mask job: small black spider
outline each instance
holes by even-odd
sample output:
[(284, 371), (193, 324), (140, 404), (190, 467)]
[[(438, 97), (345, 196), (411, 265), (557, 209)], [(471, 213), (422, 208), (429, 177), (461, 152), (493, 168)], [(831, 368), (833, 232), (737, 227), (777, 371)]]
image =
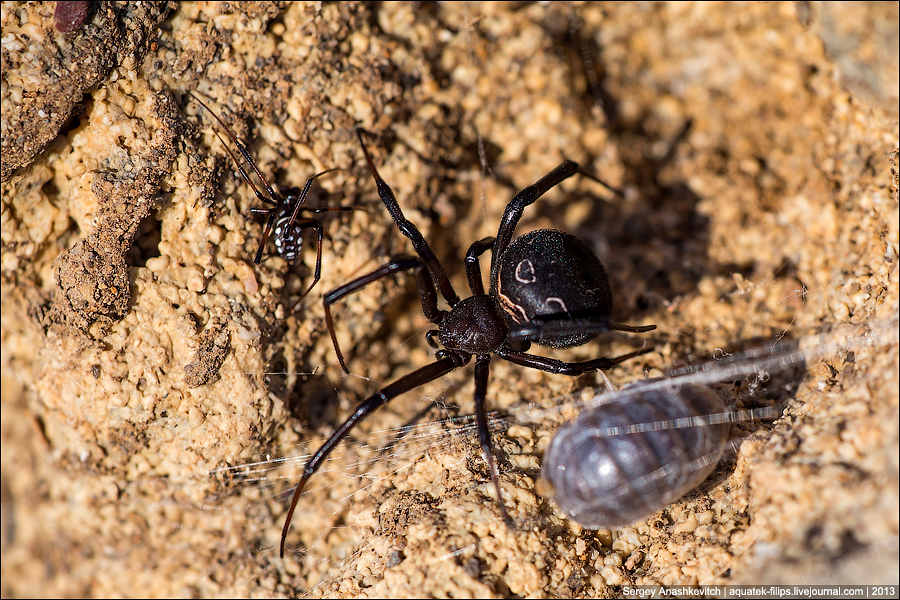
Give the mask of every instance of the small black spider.
[[(405, 218), (389, 185), (380, 177), (358, 129), (357, 134), (380, 197), (400, 231), (411, 240), (418, 256), (398, 256), (374, 271), (328, 292), (324, 297), (326, 323), (341, 367), (349, 373), (337, 341), (329, 306), (337, 300), (388, 274), (415, 268), (423, 312), (438, 328), (427, 332), (426, 339), (436, 350), (436, 361), (407, 374), (364, 400), (308, 461), (294, 494), (284, 523), (281, 542), (281, 557), (293, 514), (304, 486), (330, 453), (355, 425), (393, 398), (444, 375), (468, 363), (475, 356), (475, 408), (480, 443), (497, 495), (498, 503), (507, 523), (512, 523), (502, 501), (485, 408), (491, 353), (519, 365), (555, 373), (574, 375), (607, 368), (652, 350), (647, 348), (613, 358), (603, 357), (581, 362), (568, 362), (526, 353), (531, 342), (554, 347), (578, 346), (609, 330), (644, 332), (655, 329), (655, 325), (637, 327), (610, 322), (611, 295), (604, 267), (588, 247), (574, 236), (555, 230), (541, 229), (511, 240), (524, 208), (561, 182), (579, 172), (614, 192), (620, 193), (568, 159), (539, 180), (517, 193), (506, 207), (497, 236), (476, 241), (469, 247), (464, 261), (472, 297), (459, 299), (445, 271), (416, 226)], [(490, 295), (485, 293), (478, 256), (491, 249)], [(437, 288), (450, 307), (448, 312), (437, 307)]]
[(335, 168), (327, 169), (311, 176), (307, 179), (303, 188), (289, 188), (283, 194), (275, 190), (261, 172), (244, 145), (218, 115), (211, 110), (195, 93), (188, 92), (190, 96), (215, 118), (246, 162), (258, 177), (265, 194), (253, 183), (241, 162), (216, 129), (212, 129), (231, 157), (243, 179), (254, 192), (258, 199), (270, 207), (254, 207), (250, 209), (251, 213), (266, 216), (266, 224), (263, 235), (254, 258), (254, 263), (259, 265), (267, 240), (271, 237), (277, 253), (291, 264), (298, 259), (302, 246), (304, 229), (311, 229), (315, 231), (317, 254), (313, 281), (300, 297), (300, 300), (308, 294), (320, 279), (322, 258), (323, 227), (317, 219), (307, 216), (306, 213), (340, 212), (358, 210), (357, 206), (340, 206), (324, 208), (310, 208), (303, 206), (308, 196), (313, 181), (322, 176), (341, 169)]

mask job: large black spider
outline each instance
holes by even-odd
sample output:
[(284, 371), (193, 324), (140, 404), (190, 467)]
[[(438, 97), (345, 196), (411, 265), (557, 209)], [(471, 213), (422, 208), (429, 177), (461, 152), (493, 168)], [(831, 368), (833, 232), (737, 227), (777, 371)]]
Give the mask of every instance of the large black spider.
[[(411, 240), (418, 256), (398, 256), (374, 271), (328, 292), (324, 297), (326, 323), (341, 367), (349, 373), (336, 337), (329, 305), (383, 276), (415, 268), (423, 314), (439, 328), (427, 332), (426, 339), (436, 350), (437, 360), (398, 379), (363, 401), (306, 463), (301, 480), (296, 486), (282, 531), (281, 557), (292, 517), (303, 488), (328, 455), (356, 424), (393, 398), (463, 366), (475, 355), (475, 410), (481, 448), (490, 471), (498, 502), (507, 524), (512, 522), (503, 505), (487, 422), (485, 403), (491, 354), (526, 367), (573, 376), (593, 370), (606, 369), (653, 349), (647, 348), (613, 358), (603, 357), (581, 362), (567, 362), (526, 353), (531, 342), (554, 347), (578, 346), (608, 330), (643, 332), (655, 329), (655, 325), (638, 327), (610, 322), (611, 295), (604, 267), (588, 247), (574, 236), (555, 230), (537, 230), (512, 240), (514, 230), (525, 209), (551, 188), (579, 172), (615, 193), (619, 192), (568, 159), (532, 185), (520, 190), (507, 205), (496, 237), (475, 241), (468, 249), (465, 260), (467, 279), (473, 296), (460, 300), (444, 269), (416, 226), (405, 218), (389, 185), (380, 177), (358, 129), (357, 134), (380, 197), (399, 230)], [(478, 256), (491, 249), (490, 295), (485, 293)], [(438, 309), (436, 287), (450, 307), (449, 311)]]
[(243, 158), (257, 176), (265, 194), (254, 184), (238, 157), (214, 127), (214, 132), (231, 157), (245, 183), (252, 189), (258, 199), (270, 207), (252, 207), (249, 212), (266, 217), (266, 225), (254, 258), (254, 263), (259, 265), (267, 241), (271, 237), (277, 253), (290, 263), (295, 262), (299, 257), (302, 246), (304, 230), (311, 229), (315, 232), (317, 254), (313, 280), (300, 297), (297, 303), (310, 292), (320, 279), (322, 259), (322, 246), (324, 231), (320, 221), (307, 215), (328, 212), (340, 212), (358, 210), (356, 206), (340, 206), (321, 208), (311, 208), (304, 206), (312, 185), (317, 178), (340, 169), (336, 168), (327, 169), (308, 177), (303, 188), (289, 188), (283, 194), (275, 190), (258, 168), (245, 146), (219, 116), (214, 112), (194, 92), (187, 93), (215, 118)]

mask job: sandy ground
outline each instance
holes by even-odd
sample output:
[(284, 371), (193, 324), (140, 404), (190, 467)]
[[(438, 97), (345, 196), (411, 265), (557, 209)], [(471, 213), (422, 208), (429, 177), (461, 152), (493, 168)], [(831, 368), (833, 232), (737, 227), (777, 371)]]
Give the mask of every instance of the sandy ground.
[[(629, 584), (852, 582), (898, 583), (898, 347), (889, 330), (898, 311), (898, 5), (705, 4), (188, 4), (141, 7), (100, 1), (82, 26), (63, 34), (54, 25), (54, 3), (2, 4), (2, 592), (4, 596), (616, 596)], [(536, 490), (542, 454), (557, 427), (576, 412), (574, 401), (604, 388), (599, 374), (570, 378), (493, 362), (489, 390), (505, 501), (519, 528), (504, 525), (471, 424), (472, 365), (395, 400), (358, 428), (311, 483), (298, 508), (284, 561), (277, 554), (289, 489), (299, 472), (298, 457), (317, 447), (361, 398), (432, 359), (412, 276), (384, 280), (334, 306), (337, 327), (353, 376), (339, 369), (324, 324), (321, 294), (412, 248), (389, 221), (367, 170), (353, 129), (367, 128), (375, 163), (450, 272), (458, 292), (466, 289), (462, 257), (470, 242), (493, 235), (510, 196), (570, 157), (626, 191), (622, 200), (583, 178), (567, 181), (528, 210), (518, 232), (552, 225), (587, 240), (608, 268), (617, 321), (659, 326), (644, 337), (655, 350), (608, 372), (616, 386), (764, 344), (777, 354), (821, 331), (838, 331), (837, 340), (887, 339), (886, 345), (848, 347), (819, 360), (717, 384), (716, 391), (737, 407), (784, 406), (777, 421), (738, 425), (725, 459), (698, 490), (629, 528), (589, 531), (572, 522)], [(185, 93), (197, 90), (248, 145), (263, 174), (283, 190), (321, 169), (341, 167), (313, 188), (312, 206), (356, 205), (352, 214), (326, 216), (322, 282), (295, 310), (316, 258), (313, 243), (293, 266), (267, 248), (261, 265), (252, 264), (263, 226), (249, 211), (260, 203), (238, 176), (207, 115)], [(627, 352), (642, 341), (622, 336), (548, 354), (573, 360)], [(399, 439), (395, 429), (412, 421), (421, 427)]]

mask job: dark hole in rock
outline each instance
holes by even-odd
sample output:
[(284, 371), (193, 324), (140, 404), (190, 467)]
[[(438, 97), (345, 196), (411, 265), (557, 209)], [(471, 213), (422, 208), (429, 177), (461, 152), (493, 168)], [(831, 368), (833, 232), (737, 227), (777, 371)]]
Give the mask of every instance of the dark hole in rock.
[(155, 257), (160, 256), (159, 245), (161, 238), (161, 221), (154, 217), (145, 220), (142, 224), (136, 236), (135, 241), (131, 249), (129, 263), (135, 266), (141, 267), (145, 266), (148, 259)]
[(41, 191), (47, 198), (49, 202), (55, 206), (58, 206), (58, 202), (60, 191), (54, 180), (50, 179), (42, 186)]

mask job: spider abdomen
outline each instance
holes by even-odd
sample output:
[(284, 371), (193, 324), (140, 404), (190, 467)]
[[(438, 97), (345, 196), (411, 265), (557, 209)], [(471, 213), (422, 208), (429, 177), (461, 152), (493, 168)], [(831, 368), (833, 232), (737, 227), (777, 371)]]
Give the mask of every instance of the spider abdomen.
[(572, 518), (585, 527), (594, 529), (624, 526), (646, 517), (674, 501), (702, 482), (717, 464), (728, 438), (729, 424), (708, 418), (725, 412), (724, 404), (717, 394), (707, 387), (689, 384), (684, 386), (639, 390), (638, 386), (623, 389), (619, 395), (608, 402), (585, 410), (573, 421), (560, 428), (544, 455), (543, 476), (553, 487), (556, 503)]
[[(604, 267), (586, 244), (572, 235), (557, 230), (543, 229), (530, 232), (515, 239), (502, 254), (496, 278), (491, 283), (492, 294), (497, 298), (507, 322), (512, 326), (542, 319), (590, 319), (594, 321), (609, 320), (612, 301), (606, 273)], [(583, 333), (569, 333), (536, 339), (539, 344), (555, 347), (580, 346), (596, 336), (597, 332)]]
[(285, 213), (276, 220), (272, 232), (273, 243), (278, 254), (288, 261), (291, 262), (295, 261), (299, 255), (302, 247), (302, 229), (296, 225), (290, 225), (290, 214)]

